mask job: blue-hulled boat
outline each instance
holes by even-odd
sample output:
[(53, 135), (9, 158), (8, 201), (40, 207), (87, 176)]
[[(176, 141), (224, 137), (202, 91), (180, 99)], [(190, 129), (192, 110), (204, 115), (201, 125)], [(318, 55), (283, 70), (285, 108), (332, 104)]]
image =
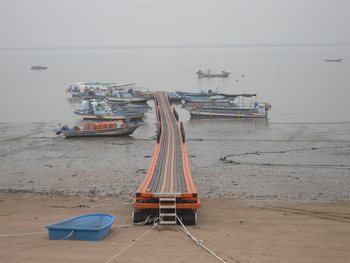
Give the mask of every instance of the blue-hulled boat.
[(108, 236), (111, 225), (115, 222), (115, 217), (110, 214), (97, 213), (93, 214), (90, 214), (79, 216), (57, 223), (46, 226), (49, 232), (49, 239), (60, 240), (75, 240), (96, 241), (100, 240)]

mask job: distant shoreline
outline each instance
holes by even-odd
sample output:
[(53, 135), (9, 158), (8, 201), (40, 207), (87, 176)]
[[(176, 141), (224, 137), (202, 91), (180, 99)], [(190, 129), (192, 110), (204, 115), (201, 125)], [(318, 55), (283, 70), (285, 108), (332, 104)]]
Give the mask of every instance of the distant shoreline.
[(162, 48), (166, 49), (197, 48), (238, 48), (261, 47), (305, 47), (328, 46), (350, 46), (350, 43), (288, 43), (281, 43), (277, 44), (269, 43), (264, 44), (210, 44), (204, 45), (206, 44), (186, 45), (152, 45), (120, 46), (95, 46), (65, 47), (0, 47), (0, 51), (22, 51), (55, 50), (87, 50), (94, 49), (92, 50), (107, 49), (158, 49)]

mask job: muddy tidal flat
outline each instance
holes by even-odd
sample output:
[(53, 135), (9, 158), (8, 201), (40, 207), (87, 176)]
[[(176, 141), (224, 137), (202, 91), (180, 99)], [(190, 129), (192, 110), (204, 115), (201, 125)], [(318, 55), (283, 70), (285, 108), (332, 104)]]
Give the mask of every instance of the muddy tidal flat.
[[(326, 124), (269, 124), (265, 122), (238, 122), (233, 125), (224, 120), (218, 120), (202, 122), (195, 120), (185, 124), (187, 146), (191, 161), (193, 176), (200, 198), (234, 198), (249, 202), (265, 204), (295, 201), (345, 201), (350, 199), (350, 123)], [(139, 128), (132, 136), (109, 138), (78, 138), (68, 139), (63, 136), (56, 136), (51, 130), (55, 125), (47, 123), (8, 124), (0, 122), (0, 137), (1, 151), (0, 158), (1, 182), (0, 191), (5, 192), (17, 192), (44, 193), (52, 195), (97, 196), (114, 196), (131, 199), (144, 178), (152, 157), (156, 142), (152, 131), (155, 127), (150, 125)], [(218, 125), (224, 127), (213, 137), (213, 129)]]

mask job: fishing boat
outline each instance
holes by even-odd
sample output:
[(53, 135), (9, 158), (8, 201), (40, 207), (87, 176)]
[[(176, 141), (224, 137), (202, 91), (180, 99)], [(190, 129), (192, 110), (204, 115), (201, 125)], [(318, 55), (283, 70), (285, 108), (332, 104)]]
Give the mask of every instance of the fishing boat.
[[(267, 117), (268, 111), (271, 107), (270, 103), (262, 102), (257, 102), (256, 97), (257, 99), (257, 94), (238, 94), (234, 100), (229, 103), (224, 104), (212, 103), (208, 104), (203, 102), (193, 104), (187, 108), (192, 118), (220, 117), (253, 118), (263, 118)], [(231, 100), (234, 95), (231, 95)], [(248, 98), (249, 102), (246, 101)]]
[(107, 96), (111, 94), (112, 90), (116, 85), (116, 83), (108, 83), (94, 82), (86, 81), (84, 82), (76, 82), (75, 85), (71, 85), (66, 89), (66, 93), (70, 93), (73, 97), (80, 97), (85, 99), (92, 98), (107, 98)]
[(214, 91), (210, 89), (206, 91), (207, 90), (201, 90), (198, 92), (190, 92), (178, 91), (174, 92), (178, 94), (181, 96), (207, 96), (222, 95), (222, 93), (218, 88)]
[(138, 120), (142, 118), (146, 112), (147, 112), (148, 108), (141, 108), (143, 107), (137, 108), (111, 107), (107, 104), (105, 100), (90, 99), (92, 100), (85, 100), (81, 102), (80, 109), (76, 109), (73, 113), (81, 116), (85, 119), (100, 120)]
[(85, 123), (83, 126), (79, 127), (76, 126), (71, 129), (66, 125), (62, 127), (53, 129), (57, 136), (58, 135), (63, 134), (67, 137), (77, 137), (108, 136), (112, 136), (129, 135), (131, 134), (144, 123), (130, 123), (120, 120), (118, 121), (103, 122), (95, 123)]
[[(66, 93), (72, 94), (72, 97), (79, 97), (85, 99), (98, 98), (103, 99), (110, 98), (114, 101), (125, 101), (130, 102), (132, 98), (135, 102), (139, 100), (145, 102), (151, 97), (153, 93), (149, 92), (148, 89), (142, 88), (135, 88), (135, 83), (126, 84), (122, 85), (116, 85), (116, 83), (107, 83), (84, 81), (86, 82), (77, 82), (73, 85), (71, 85), (66, 89)], [(117, 100), (116, 97), (122, 97), (128, 99), (121, 99)], [(144, 97), (140, 100), (139, 97)], [(130, 95), (124, 95), (124, 93), (128, 94)]]
[(232, 73), (224, 71), (223, 71), (220, 73), (216, 73), (212, 71), (209, 69), (207, 69), (207, 70), (203, 72), (204, 71), (200, 70), (196, 73), (198, 76), (199, 77), (227, 77)]
[(110, 226), (114, 223), (115, 219), (114, 215), (109, 214), (99, 213), (93, 213), (95, 214), (90, 214), (78, 216), (67, 220), (46, 226), (48, 230), (49, 239), (58, 240), (74, 240), (93, 241), (97, 241), (107, 237), (110, 231)]
[(230, 102), (230, 98), (226, 97), (222, 95), (203, 96), (192, 96), (186, 95), (181, 98), (186, 102)]
[(182, 100), (186, 102), (216, 102), (214, 101), (221, 102), (229, 102), (230, 98), (221, 93), (219, 90), (213, 91), (210, 89), (207, 91), (200, 90), (200, 92), (182, 92), (178, 91), (177, 93), (181, 95), (182, 96)]
[(141, 93), (135, 92), (134, 94), (132, 88), (130, 91), (125, 89), (126, 88), (117, 88), (112, 91), (110, 96), (108, 96), (108, 100), (112, 102), (120, 102), (139, 103), (147, 103), (147, 101), (151, 98), (148, 96), (141, 96)]
[(168, 95), (169, 99), (173, 101), (180, 100), (181, 100), (182, 97), (179, 93), (175, 92), (169, 92)]
[(333, 53), (332, 55), (332, 59), (325, 59), (325, 62), (340, 62), (343, 60), (341, 59), (334, 59), (333, 57)]
[(42, 70), (47, 69), (47, 67), (41, 66), (32, 66), (31, 69), (34, 70)]

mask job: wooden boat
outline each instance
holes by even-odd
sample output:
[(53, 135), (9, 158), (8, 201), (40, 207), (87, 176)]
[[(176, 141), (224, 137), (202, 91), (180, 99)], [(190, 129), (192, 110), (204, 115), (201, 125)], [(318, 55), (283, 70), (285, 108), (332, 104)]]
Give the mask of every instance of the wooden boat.
[(228, 72), (222, 71), (222, 73), (216, 73), (212, 71), (209, 68), (208, 70), (203, 72), (200, 69), (196, 74), (200, 77), (227, 77), (232, 73)]
[(89, 123), (85, 123), (82, 127), (76, 127), (76, 126), (71, 129), (66, 125), (62, 127), (52, 130), (58, 135), (63, 134), (67, 137), (75, 137), (110, 136), (114, 136), (129, 135), (131, 134), (144, 123), (127, 123), (121, 120), (117, 121), (109, 122)]
[(60, 240), (75, 240), (96, 241), (100, 240), (108, 236), (111, 225), (115, 222), (115, 217), (110, 214), (96, 213), (94, 214), (90, 214), (79, 216), (57, 223), (46, 226), (47, 230), (48, 228), (49, 239)]
[[(209, 104), (202, 102), (194, 104), (187, 108), (192, 118), (219, 117), (234, 117), (239, 118), (243, 117), (252, 118), (263, 118), (267, 117), (268, 111), (271, 107), (271, 105), (267, 103), (263, 102), (256, 102), (256, 94), (241, 94), (236, 96), (237, 103), (235, 100), (231, 103), (223, 104), (224, 103), (217, 104), (215, 103)], [(246, 103), (245, 99), (250, 99), (250, 102)], [(255, 101), (252, 99), (255, 98)]]

